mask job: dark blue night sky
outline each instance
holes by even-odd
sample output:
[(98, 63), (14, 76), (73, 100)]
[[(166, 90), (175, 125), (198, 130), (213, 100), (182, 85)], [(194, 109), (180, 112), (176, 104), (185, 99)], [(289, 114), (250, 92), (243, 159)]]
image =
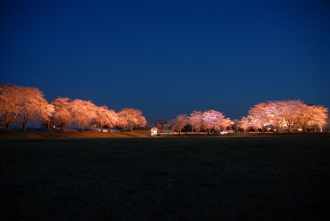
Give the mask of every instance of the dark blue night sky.
[(325, 1), (292, 1), (288, 0), (284, 1), (156, 1), (35, 1), (26, 0), (22, 1), (1, 1), (0, 10), (1, 49), (0, 66), (0, 82), (40, 88), (49, 102), (60, 96), (75, 99), (91, 100), (97, 105), (106, 105), (111, 109), (118, 111), (125, 107), (140, 109), (150, 122), (160, 118), (170, 119), (179, 114), (189, 114), (194, 110), (203, 110), (214, 109), (233, 119), (247, 115), (249, 108), (258, 103), (269, 100), (299, 99), (305, 102), (330, 107), (330, 4)]

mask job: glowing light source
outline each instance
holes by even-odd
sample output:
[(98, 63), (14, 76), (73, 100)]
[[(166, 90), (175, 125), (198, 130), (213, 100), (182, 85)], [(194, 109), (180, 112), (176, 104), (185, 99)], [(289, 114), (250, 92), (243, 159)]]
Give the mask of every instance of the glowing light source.
[(157, 134), (158, 128), (157, 127), (153, 127), (151, 130), (151, 134), (152, 136), (156, 136)]

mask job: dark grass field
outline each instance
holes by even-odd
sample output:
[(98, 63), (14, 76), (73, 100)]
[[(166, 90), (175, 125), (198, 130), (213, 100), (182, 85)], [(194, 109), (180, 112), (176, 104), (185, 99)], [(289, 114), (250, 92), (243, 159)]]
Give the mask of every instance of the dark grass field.
[(0, 208), (1, 220), (183, 220), (330, 220), (330, 137), (316, 136), (240, 137), (180, 138), (136, 138), (132, 135), (130, 139), (115, 138), (63, 138), (57, 137), (25, 138), (3, 135), (0, 140), (1, 175), (0, 186)]

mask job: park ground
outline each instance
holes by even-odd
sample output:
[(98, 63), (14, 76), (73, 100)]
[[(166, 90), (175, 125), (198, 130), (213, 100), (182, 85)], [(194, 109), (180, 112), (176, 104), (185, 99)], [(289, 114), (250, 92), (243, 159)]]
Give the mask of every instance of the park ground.
[(0, 157), (1, 161), (0, 175), (0, 206), (1, 220), (162, 220), (330, 220), (330, 137), (305, 135), (301, 136), (193, 137), (161, 137), (149, 138), (133, 133), (119, 137), (101, 137), (87, 138), (82, 135), (73, 135), (67, 132), (60, 135), (32, 133), (21, 135), (23, 133), (0, 133)]

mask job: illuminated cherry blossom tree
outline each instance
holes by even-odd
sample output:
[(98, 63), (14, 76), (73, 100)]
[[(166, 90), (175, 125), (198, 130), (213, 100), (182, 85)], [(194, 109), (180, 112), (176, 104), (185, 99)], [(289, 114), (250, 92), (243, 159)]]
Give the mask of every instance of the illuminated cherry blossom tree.
[(269, 129), (270, 125), (274, 126), (280, 132), (286, 128), (291, 132), (293, 128), (297, 128), (301, 127), (304, 132), (309, 128), (320, 128), (322, 131), (322, 127), (326, 124), (326, 120), (328, 116), (327, 112), (327, 108), (322, 106), (312, 105), (305, 105), (302, 101), (296, 100), (288, 100), (286, 101), (269, 101), (265, 103), (261, 103), (256, 105), (250, 109), (248, 117), (252, 125), (255, 129), (267, 127), (267, 131)]
[(72, 121), (78, 123), (81, 129), (81, 131), (85, 131), (84, 130), (85, 125), (91, 122), (96, 116), (97, 106), (92, 103), (91, 101), (87, 101), (78, 99), (76, 99), (70, 102), (70, 109), (72, 117)]
[(53, 119), (52, 117), (54, 113), (55, 109), (53, 105), (52, 104), (48, 104), (44, 107), (46, 108), (41, 109), (40, 115), (40, 119), (42, 120), (43, 125), (46, 125), (49, 132), (50, 130), (51, 132), (51, 124), (53, 123)]
[(195, 129), (196, 133), (199, 133), (203, 125), (203, 112), (201, 111), (193, 111), (193, 113), (191, 113), (189, 119), (189, 123), (192, 127), (192, 130)]
[(271, 117), (271, 121), (273, 125), (277, 130), (279, 132), (280, 132), (285, 128), (286, 128), (291, 132), (293, 128), (297, 123), (296, 122), (296, 114), (299, 108), (302, 104), (302, 102), (298, 100), (289, 100), (287, 101), (268, 101), (267, 104), (267, 111), (266, 109), (267, 114)]
[(129, 126), (131, 132), (134, 127), (144, 127), (147, 123), (146, 119), (143, 115), (142, 117), (142, 113), (139, 109), (125, 108), (118, 112), (118, 125), (119, 125), (125, 130), (126, 127)]
[(127, 118), (123, 115), (120, 115), (118, 111), (117, 115), (118, 117), (117, 126), (118, 126), (123, 129), (123, 133), (124, 131), (125, 133), (127, 128), (128, 122)]
[(27, 123), (30, 119), (34, 118), (40, 115), (43, 110), (48, 104), (44, 97), (43, 93), (39, 89), (30, 87), (23, 87), (14, 85), (6, 84), (1, 84), (0, 89), (0, 110), (1, 116), (6, 126), (6, 130), (9, 130), (9, 126), (11, 122), (12, 122), (16, 119), (22, 123), (22, 130), (25, 131)]
[[(147, 125), (147, 121), (145, 117), (141, 115), (137, 117), (137, 121), (136, 124), (132, 125), (134, 126), (139, 127), (145, 127)], [(141, 113), (142, 115), (142, 112)]]
[(260, 127), (264, 132), (265, 126), (267, 127), (267, 131), (269, 131), (269, 125), (270, 127), (272, 117), (270, 113), (268, 112), (267, 111), (267, 104), (265, 103), (259, 103), (250, 109), (249, 112), (248, 118), (249, 118), (251, 123), (255, 129), (257, 131)]
[(8, 130), (10, 129), (10, 123), (12, 123), (16, 118), (18, 114), (22, 104), (22, 100), (21, 93), (23, 89), (23, 87), (7, 84), (1, 84), (0, 87), (0, 112), (1, 118), (5, 125), (5, 129)]
[(315, 126), (315, 131), (317, 126), (318, 127), (319, 127), (322, 133), (322, 128), (327, 126), (327, 120), (329, 116), (328, 113), (328, 109), (323, 106), (319, 105), (318, 106), (314, 106), (314, 114), (313, 121), (310, 123)]
[(207, 129), (209, 134), (211, 129), (219, 130), (222, 128), (224, 128), (226, 123), (224, 117), (222, 113), (214, 110), (203, 111), (203, 121), (205, 129)]
[(62, 131), (63, 131), (65, 126), (72, 120), (72, 116), (70, 111), (71, 107), (70, 103), (70, 99), (66, 97), (65, 98), (61, 97), (58, 97), (60, 98), (56, 98), (53, 102), (52, 100), (52, 106), (53, 104), (55, 109), (54, 116), (54, 124), (60, 126), (61, 130)]
[(238, 123), (240, 128), (241, 128), (245, 131), (243, 132), (247, 132), (247, 131), (250, 126), (250, 120), (246, 117), (242, 117), (242, 118)]
[(285, 124), (285, 120), (282, 114), (283, 110), (284, 110), (284, 106), (282, 106), (283, 101), (282, 103), (282, 101), (269, 102), (268, 100), (267, 105), (266, 111), (270, 119), (270, 123), (275, 127), (278, 132), (281, 132), (283, 127)]
[(218, 122), (215, 124), (214, 129), (217, 130), (227, 130), (227, 128), (231, 128), (231, 127), (233, 123), (230, 119), (231, 118), (224, 118), (223, 114), (221, 118), (220, 116), (218, 119)]
[(189, 118), (186, 114), (182, 114), (177, 116), (175, 116), (177, 117), (169, 121), (169, 124), (172, 125), (172, 128), (179, 131), (180, 135), (181, 134), (181, 130), (187, 125), (189, 124)]
[(296, 117), (298, 113), (299, 108), (304, 105), (302, 101), (298, 100), (289, 100), (285, 101), (279, 101), (277, 102), (280, 107), (276, 113), (275, 111), (275, 115), (278, 115), (278, 118), (283, 118), (280, 120), (285, 122), (280, 126), (283, 127), (287, 127), (290, 133), (291, 131), (292, 133), (292, 129), (296, 126), (298, 125)]
[(321, 128), (326, 124), (326, 120), (328, 116), (327, 112), (327, 108), (326, 108), (322, 106), (306, 105), (302, 105), (297, 112), (296, 118), (299, 125), (300, 125), (304, 132), (305, 132), (308, 127), (317, 127)]
[[(103, 131), (104, 126), (108, 126), (110, 128), (116, 125), (118, 121), (118, 117), (114, 110), (109, 110), (107, 106), (103, 105), (105, 106), (98, 107), (96, 111), (96, 116), (95, 121), (99, 126), (102, 133)], [(125, 125), (127, 124), (126, 122)], [(110, 133), (110, 130), (109, 131)]]
[(43, 110), (47, 108), (48, 103), (44, 97), (43, 93), (38, 89), (36, 88), (26, 87), (22, 87), (21, 90), (21, 96), (20, 94), (21, 100), (21, 105), (19, 111), (19, 116), (21, 120), (22, 124), (22, 130), (25, 131), (26, 129), (27, 122), (31, 119), (40, 115)]

